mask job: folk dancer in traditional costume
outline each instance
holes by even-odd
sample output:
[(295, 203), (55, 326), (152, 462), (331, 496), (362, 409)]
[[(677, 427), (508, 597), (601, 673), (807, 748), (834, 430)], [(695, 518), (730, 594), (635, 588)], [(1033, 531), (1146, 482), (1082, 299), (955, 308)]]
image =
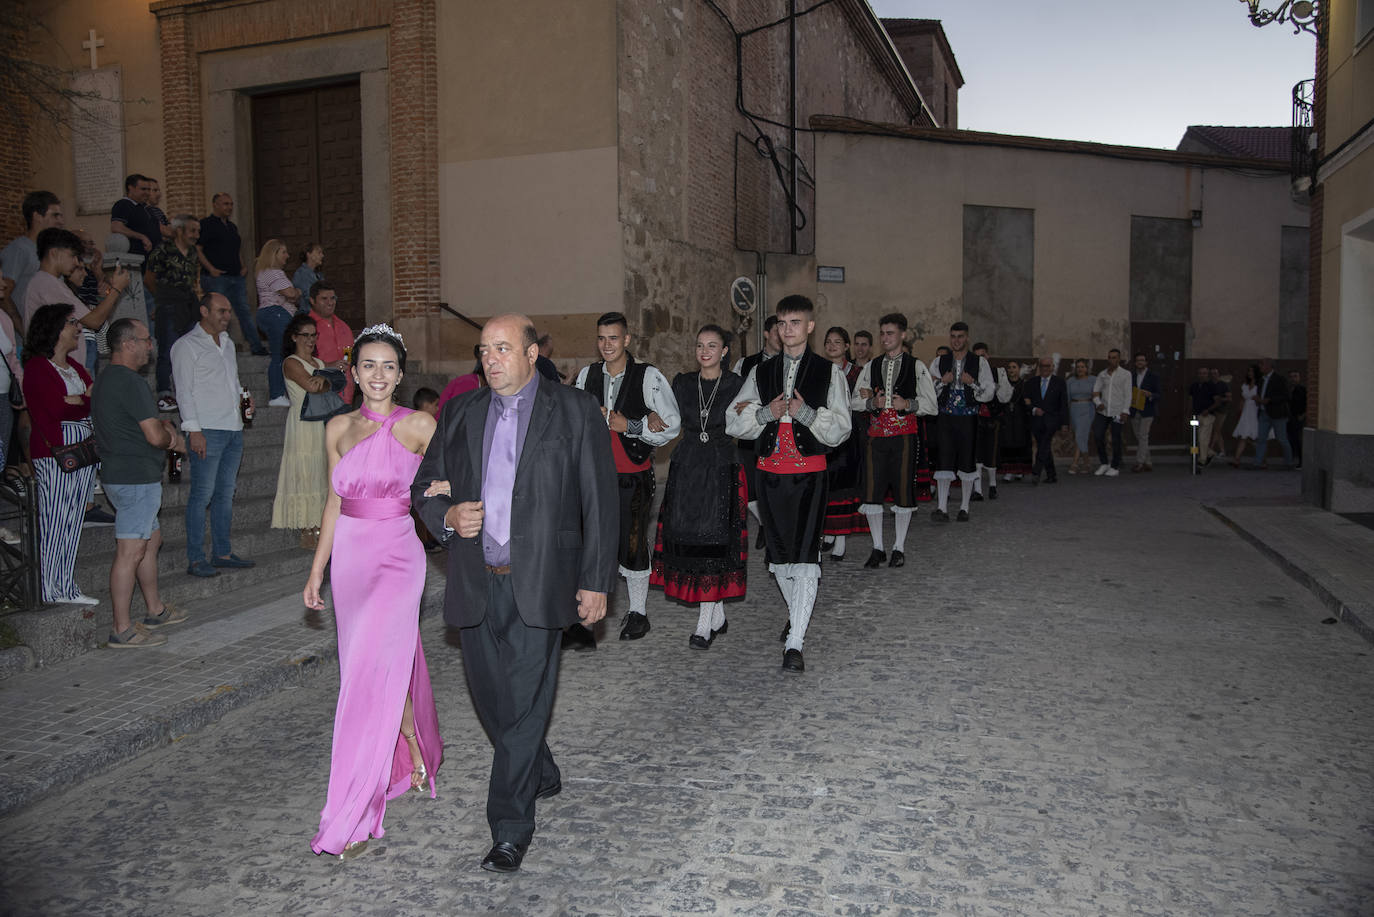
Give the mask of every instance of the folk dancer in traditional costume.
[[(610, 311), (597, 319), (597, 347), (604, 360), (582, 368), (573, 385), (595, 396), (607, 421), (618, 478), (620, 503), (619, 572), (626, 579), (630, 607), (623, 620), (620, 640), (640, 639), (651, 627), (646, 611), (651, 565), (650, 522), (655, 486), (653, 450), (677, 437), (680, 427), (679, 409), (665, 376), (652, 365), (635, 361), (627, 349), (632, 340), (625, 315)], [(572, 625), (576, 637), (584, 646), (591, 635), (576, 631), (582, 625)]]
[[(864, 566), (872, 570), (886, 560), (889, 567), (903, 567), (905, 541), (916, 504), (916, 464), (920, 446), (919, 418), (937, 413), (936, 391), (928, 368), (901, 348), (908, 321), (900, 312), (884, 315), (879, 322), (880, 354), (861, 370), (850, 403), (851, 409), (868, 413), (868, 436), (864, 446), (865, 498), (860, 510), (867, 519), (874, 546)], [(890, 560), (883, 548), (883, 504), (888, 491), (892, 496), (896, 530)]]
[(727, 421), (727, 432), (738, 437), (756, 439), (760, 513), (766, 538), (766, 558), (789, 608), (782, 671), (797, 674), (804, 671), (803, 643), (815, 601), (820, 573), (819, 552), (826, 501), (826, 453), (850, 436), (851, 422), (846, 383), (840, 369), (809, 349), (807, 341), (815, 326), (813, 302), (801, 295), (786, 296), (777, 307), (783, 355), (752, 370)]
[(957, 519), (963, 523), (969, 520), (968, 509), (977, 475), (975, 455), (979, 405), (994, 398), (996, 386), (989, 361), (968, 351), (968, 326), (961, 321), (953, 324), (950, 330), (950, 353), (937, 356), (929, 368), (935, 381), (938, 410), (938, 462), (936, 475), (938, 509), (931, 515), (934, 522), (949, 522), (947, 506), (949, 490), (956, 474), (961, 483), (961, 505)]
[[(971, 501), (979, 502), (983, 500), (983, 475), (988, 474), (988, 499), (997, 499), (996, 485), (1000, 451), (1000, 435), (1002, 428), (1002, 418), (1009, 409), (1012, 400), (1013, 386), (1004, 368), (994, 368), (996, 387), (994, 399), (979, 405), (976, 445), (977, 478), (974, 483)], [(987, 344), (979, 341), (970, 349), (984, 361), (990, 361)]]
[[(862, 494), (863, 436), (861, 426), (866, 427), (866, 415), (851, 412), (851, 433), (846, 442), (827, 457), (828, 498), (823, 534), (822, 549), (829, 549), (831, 560), (844, 560), (847, 535), (861, 533), (867, 529), (860, 510)], [(861, 368), (851, 360), (849, 334), (843, 327), (835, 326), (827, 330), (824, 341), (825, 357), (841, 369), (851, 395)]]
[(650, 584), (662, 587), (667, 598), (699, 606), (699, 620), (688, 644), (703, 651), (728, 629), (723, 602), (745, 596), (747, 559), (746, 495), (743, 471), (734, 442), (725, 434), (726, 418), (743, 385), (743, 378), (722, 368), (729, 349), (729, 333), (715, 324), (706, 324), (698, 333), (696, 343), (697, 372), (677, 374), (672, 383), (673, 396), (683, 413), (682, 438), (673, 453), (659, 515)]
[[(757, 527), (755, 548), (764, 548), (764, 533), (758, 507), (758, 489), (755, 442), (750, 439), (737, 439), (739, 460), (745, 469), (749, 512), (754, 517)], [(776, 315), (768, 315), (762, 325), (764, 333), (763, 349), (737, 360), (732, 371), (743, 379), (747, 379), (750, 372), (763, 362), (771, 359), (781, 353), (781, 344), (777, 327), (778, 319)]]
[(1031, 417), (1026, 402), (1027, 377), (1022, 376), (1020, 364), (1012, 360), (1006, 367), (1006, 374), (1012, 388), (1012, 396), (999, 419), (999, 466), (1004, 481), (1017, 480), (1032, 474), (1032, 454)]

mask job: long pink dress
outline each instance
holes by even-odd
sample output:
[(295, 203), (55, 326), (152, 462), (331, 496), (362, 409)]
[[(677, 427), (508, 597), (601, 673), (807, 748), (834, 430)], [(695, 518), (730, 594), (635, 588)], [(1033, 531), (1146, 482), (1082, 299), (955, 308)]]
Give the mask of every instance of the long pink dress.
[(341, 682), (334, 726), (328, 794), (312, 849), (317, 853), (340, 854), (348, 843), (382, 837), (386, 802), (410, 790), (411, 757), (400, 727), (407, 692), (412, 700), (417, 739), (428, 774), (431, 799), (436, 796), (435, 777), (443, 752), (431, 684), (419, 635), (418, 618), (426, 571), (425, 555), (410, 515), (410, 485), (423, 457), (409, 451), (392, 436), (392, 425), (411, 411), (397, 406), (388, 417), (363, 409), (364, 416), (383, 425), (343, 455), (333, 471), (332, 486), (341, 499), (341, 513), (335, 527), (331, 567), (331, 581), (338, 636)]

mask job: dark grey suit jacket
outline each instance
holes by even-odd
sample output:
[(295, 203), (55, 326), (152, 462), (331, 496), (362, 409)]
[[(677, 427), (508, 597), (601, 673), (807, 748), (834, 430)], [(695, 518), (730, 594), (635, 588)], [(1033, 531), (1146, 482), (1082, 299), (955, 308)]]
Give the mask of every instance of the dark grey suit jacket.
[[(561, 628), (577, 621), (576, 590), (611, 592), (617, 569), (619, 510), (618, 485), (606, 424), (593, 397), (581, 390), (540, 380), (518, 465), (513, 492), (511, 527), (511, 580), (517, 608), (524, 623), (533, 627)], [(487, 577), (480, 536), (466, 539), (445, 531), (444, 514), (455, 503), (481, 500), (483, 472), (483, 439), (492, 390), (484, 387), (450, 400), (441, 411), (438, 426), (412, 485), (412, 504), (431, 532), (449, 549), (444, 619), (452, 626), (465, 627), (480, 624), (487, 612)], [(433, 479), (451, 483), (451, 496), (425, 497), (423, 493)]]

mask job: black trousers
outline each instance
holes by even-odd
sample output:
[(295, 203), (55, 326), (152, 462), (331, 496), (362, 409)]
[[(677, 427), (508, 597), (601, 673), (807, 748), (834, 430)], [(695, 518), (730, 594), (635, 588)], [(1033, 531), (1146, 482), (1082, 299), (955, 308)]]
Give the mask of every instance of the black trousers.
[[(1033, 475), (1038, 474), (1043, 470), (1047, 480), (1055, 480), (1057, 476), (1053, 457), (1052, 442), (1057, 429), (1044, 415), (1032, 417), (1031, 426), (1031, 431), (1036, 444), (1036, 453), (1032, 469)], [(1119, 445), (1116, 453), (1119, 455)]]
[(1093, 426), (1093, 435), (1097, 442), (1100, 464), (1107, 464), (1106, 434), (1109, 427), (1110, 429), (1112, 444), (1112, 456), (1110, 464), (1112, 468), (1120, 468), (1123, 448), (1122, 437), (1122, 429), (1124, 424), (1114, 422), (1111, 418), (1104, 414), (1099, 413), (1094, 415)]
[(825, 471), (784, 474), (759, 471), (758, 477), (760, 486), (759, 507), (766, 539), (766, 562), (776, 564), (797, 563), (818, 565), (828, 491), (827, 475)]
[(562, 630), (526, 626), (516, 608), (509, 574), (488, 574), (488, 608), (482, 623), (462, 630), (462, 652), (468, 685), (476, 712), (494, 748), (487, 803), (487, 816), (494, 843), (529, 844), (535, 828), (535, 797), (538, 791), (561, 781), (561, 775), (545, 739), (556, 690)]
[(654, 471), (651, 467), (643, 471), (618, 473), (620, 520), (618, 561), (626, 570), (645, 571), (650, 569), (653, 547), (650, 535), (651, 513), (656, 486)]
[(1286, 433), (1292, 452), (1295, 464), (1302, 465), (1303, 430), (1304, 422), (1291, 416), (1287, 421)]

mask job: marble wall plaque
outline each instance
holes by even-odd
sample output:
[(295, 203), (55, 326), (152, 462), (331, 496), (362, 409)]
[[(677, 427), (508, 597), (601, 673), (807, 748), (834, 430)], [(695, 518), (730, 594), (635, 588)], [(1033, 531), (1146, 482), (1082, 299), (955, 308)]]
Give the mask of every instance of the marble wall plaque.
[(92, 70), (77, 71), (71, 78), (71, 88), (75, 94), (71, 101), (71, 129), (77, 210), (82, 215), (108, 213), (112, 205), (123, 196), (123, 180), (125, 171), (122, 78), (120, 66), (111, 66)]

